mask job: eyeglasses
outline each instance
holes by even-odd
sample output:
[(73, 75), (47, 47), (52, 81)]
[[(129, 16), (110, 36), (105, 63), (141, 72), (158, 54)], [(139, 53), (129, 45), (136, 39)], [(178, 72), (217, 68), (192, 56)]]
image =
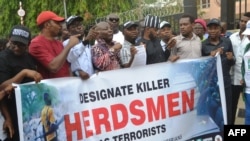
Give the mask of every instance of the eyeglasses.
[(109, 21), (114, 22), (119, 22), (119, 18), (109, 18)]

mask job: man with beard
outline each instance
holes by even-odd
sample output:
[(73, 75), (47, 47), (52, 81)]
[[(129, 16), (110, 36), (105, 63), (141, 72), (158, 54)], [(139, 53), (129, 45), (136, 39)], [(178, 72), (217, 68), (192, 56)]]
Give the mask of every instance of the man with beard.
[(35, 58), (38, 63), (38, 70), (42, 75), (44, 79), (70, 76), (69, 64), (66, 59), (69, 52), (71, 48), (81, 41), (77, 37), (81, 35), (80, 34), (76, 35), (70, 37), (69, 42), (66, 47), (63, 48), (63, 43), (55, 38), (61, 35), (62, 29), (62, 23), (63, 23), (65, 19), (64, 18), (57, 15), (53, 12), (51, 11), (42, 11), (38, 16), (36, 20), (38, 26), (41, 31), (40, 34), (33, 39), (30, 44), (29, 49), (30, 54)]
[(123, 44), (124, 40), (124, 37), (122, 33), (119, 29), (119, 22), (120, 20), (118, 15), (114, 13), (109, 14), (106, 18), (106, 22), (107, 22), (109, 23), (111, 28), (113, 32), (113, 40), (120, 43), (121, 44)]
[[(202, 42), (202, 56), (214, 56), (217, 54), (215, 53), (220, 53), (221, 59), (222, 69), (224, 84), (224, 88), (226, 101), (227, 117), (227, 124), (229, 125), (233, 124), (233, 120), (232, 115), (233, 117), (232, 108), (232, 97), (231, 80), (230, 75), (229, 73), (231, 68), (235, 63), (235, 59), (234, 57), (232, 44), (229, 38), (224, 37), (220, 35), (221, 33), (221, 27), (220, 22), (219, 20), (214, 18), (209, 21), (207, 25), (207, 31), (209, 35), (207, 39), (206, 40)], [(213, 111), (211, 113), (210, 111), (210, 115), (213, 119), (214, 118), (219, 116)]]
[[(71, 64), (71, 71), (75, 74), (73, 75), (78, 76), (82, 79), (85, 80), (89, 78), (93, 73), (94, 75), (94, 70), (92, 61), (91, 52), (91, 46), (89, 42), (90, 41), (95, 40), (93, 39), (97, 36), (97, 32), (94, 31), (94, 27), (92, 27), (89, 31), (87, 36), (84, 36), (84, 27), (82, 21), (83, 23), (83, 18), (79, 16), (73, 16), (70, 16), (66, 21), (67, 28), (71, 36), (72, 35), (82, 34), (82, 36), (80, 36), (80, 42), (72, 48), (71, 48), (69, 53), (67, 57), (67, 59)], [(63, 45), (66, 47), (69, 41), (69, 39), (68, 39), (63, 42)]]
[(121, 57), (122, 67), (126, 68), (131, 66), (132, 62), (133, 62), (134, 56), (137, 52), (136, 47), (135, 49), (136, 43), (135, 45), (136, 37), (137, 39), (139, 33), (138, 28), (139, 25), (136, 23), (132, 21), (127, 21), (129, 22), (124, 23), (123, 28), (124, 42), (122, 48), (120, 52)]
[(165, 62), (167, 61), (170, 54), (170, 51), (168, 50), (163, 51), (163, 50), (161, 46), (160, 41), (157, 37), (157, 33), (159, 26), (160, 22), (160, 18), (157, 16), (156, 16), (149, 15), (145, 17), (144, 26), (145, 27), (144, 30), (142, 37), (139, 41), (138, 39), (138, 43), (144, 43), (146, 47), (146, 49), (147, 59), (146, 64), (152, 64), (156, 63)]
[(109, 23), (105, 22), (100, 22), (96, 24), (95, 31), (99, 32), (98, 33), (97, 40), (97, 44), (94, 45), (91, 49), (92, 58), (93, 64), (95, 68), (98, 71), (105, 71), (119, 69), (121, 68), (120, 54), (120, 50), (122, 46), (119, 42), (117, 42), (113, 41), (113, 32), (111, 28)]
[(240, 94), (242, 92), (243, 88), (243, 87), (240, 82), (242, 79), (241, 71), (241, 67), (244, 51), (249, 41), (246, 35), (241, 34), (244, 32), (246, 28), (246, 24), (250, 19), (250, 12), (246, 12), (241, 18), (240, 23), (239, 21), (240, 31), (233, 33), (230, 37), (233, 47), (233, 51), (235, 56), (236, 61), (235, 64), (231, 69), (232, 90), (232, 95), (233, 117), (233, 123), (235, 120), (236, 111)]
[(180, 31), (180, 35), (173, 37), (176, 39), (176, 43), (174, 47), (172, 49), (170, 59), (171, 61), (175, 61), (180, 58), (181, 59), (188, 59), (197, 58), (201, 57), (201, 41), (199, 37), (194, 33), (193, 32), (194, 20), (196, 19), (190, 15), (182, 15), (179, 21)]

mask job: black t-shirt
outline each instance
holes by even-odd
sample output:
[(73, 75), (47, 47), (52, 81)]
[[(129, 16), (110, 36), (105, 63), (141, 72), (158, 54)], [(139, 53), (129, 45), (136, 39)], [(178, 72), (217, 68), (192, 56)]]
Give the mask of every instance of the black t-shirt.
[[(13, 77), (21, 71), (21, 70), (26, 69), (36, 70), (36, 66), (35, 61), (29, 53), (27, 52), (21, 56), (18, 56), (14, 55), (12, 51), (8, 49), (7, 49), (0, 52), (0, 83), (1, 83)], [(33, 81), (32, 79), (28, 78), (24, 78), (24, 80), (20, 83), (23, 83)]]
[[(21, 56), (18, 56), (14, 55), (12, 51), (8, 49), (6, 49), (0, 52), (0, 83), (2, 83), (7, 80), (10, 79), (20, 72), (21, 70), (26, 69), (36, 70), (36, 65), (34, 60), (31, 55), (27, 52)], [(18, 122), (18, 118), (16, 104), (16, 99), (15, 94), (12, 94), (12, 98), (10, 99), (8, 99), (5, 97), (4, 101), (7, 103), (8, 109), (12, 119), (13, 124), (15, 131), (14, 130), (15, 133), (12, 139), (14, 141), (19, 140)], [(34, 80), (29, 78), (28, 78), (24, 78), (22, 82), (20, 83), (30, 82)]]

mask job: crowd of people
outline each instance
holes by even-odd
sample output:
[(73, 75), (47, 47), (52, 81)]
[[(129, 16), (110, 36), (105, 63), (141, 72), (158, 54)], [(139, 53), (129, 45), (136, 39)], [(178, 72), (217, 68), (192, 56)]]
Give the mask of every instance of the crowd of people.
[[(237, 105), (240, 94), (244, 96), (246, 105), (245, 124), (250, 124), (250, 84), (249, 80), (250, 72), (249, 60), (250, 56), (250, 13), (246, 13), (241, 17), (240, 24), (240, 31), (232, 34), (225, 34), (221, 20), (214, 18), (208, 21), (201, 19), (196, 19), (192, 16), (188, 14), (182, 15), (179, 20), (179, 34), (176, 35), (168, 21), (161, 21), (160, 17), (153, 15), (147, 15), (141, 22), (133, 21), (127, 21), (120, 23), (119, 15), (112, 13), (106, 16), (106, 21), (101, 21), (91, 28), (87, 34), (84, 31), (83, 18), (77, 15), (73, 15), (66, 19), (58, 15), (52, 11), (43, 11), (37, 16), (36, 23), (40, 31), (33, 39), (29, 28), (22, 25), (15, 25), (10, 32), (9, 39), (1, 48), (0, 57), (0, 115), (0, 126), (4, 126), (0, 130), (0, 140), (10, 140), (17, 141), (19, 138), (16, 104), (14, 92), (15, 87), (10, 84), (15, 83), (24, 83), (34, 81), (38, 83), (43, 79), (66, 77), (72, 76), (79, 77), (84, 80), (88, 79), (94, 74), (101, 71), (106, 71), (131, 67), (131, 65), (137, 52), (137, 46), (143, 45), (146, 53), (146, 61), (145, 65), (169, 61), (174, 62), (180, 59), (188, 59), (199, 58), (203, 56), (214, 56), (219, 53), (221, 55), (227, 112), (227, 119), (229, 126), (234, 124)], [(56, 137), (50, 137), (49, 141), (57, 141)], [(122, 29), (118, 29), (120, 24), (122, 24)]]

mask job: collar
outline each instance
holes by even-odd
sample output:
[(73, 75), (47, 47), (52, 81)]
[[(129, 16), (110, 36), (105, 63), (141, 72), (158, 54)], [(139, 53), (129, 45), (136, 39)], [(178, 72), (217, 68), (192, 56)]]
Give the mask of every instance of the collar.
[[(193, 35), (191, 39), (189, 40), (193, 40), (197, 38), (198, 36), (192, 32), (192, 36)], [(181, 40), (187, 39), (189, 38), (184, 37), (181, 33), (180, 36)]]
[(161, 46), (167, 46), (167, 45), (162, 39), (160, 42)]

